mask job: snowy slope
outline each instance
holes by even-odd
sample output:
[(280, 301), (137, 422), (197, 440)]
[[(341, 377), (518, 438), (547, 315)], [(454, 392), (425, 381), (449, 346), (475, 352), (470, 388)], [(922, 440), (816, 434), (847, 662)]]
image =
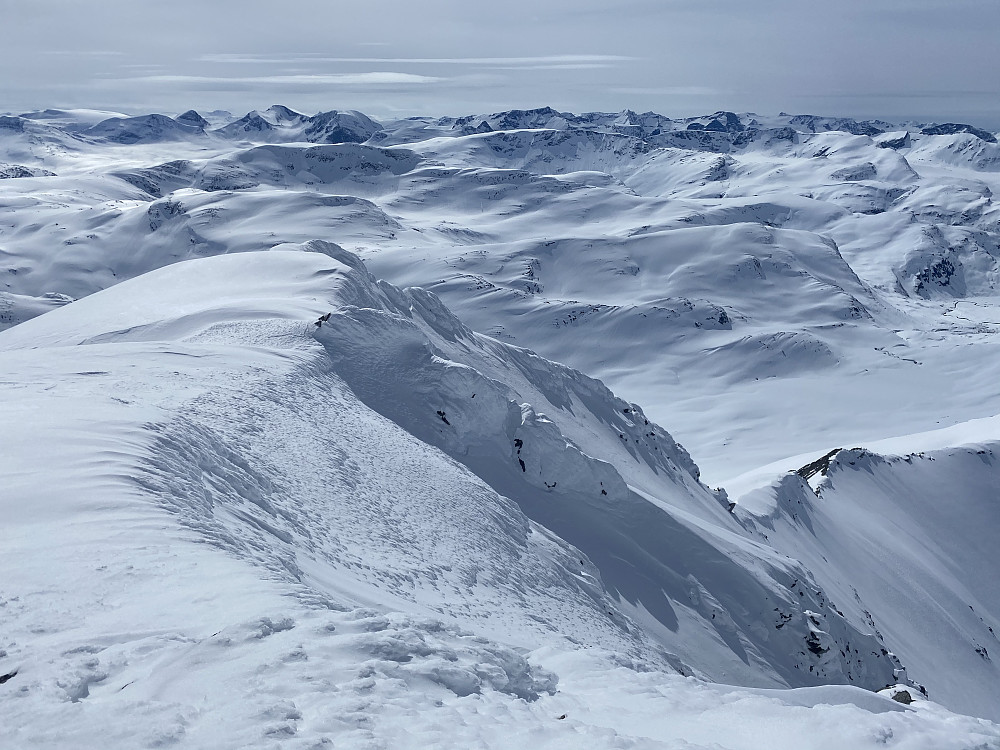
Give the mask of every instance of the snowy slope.
[[(528, 644), (561, 642), (569, 632), (619, 652), (641, 654), (642, 640), (605, 615), (611, 602), (573, 549), (530, 522), (473, 476), (365, 408), (322, 364), (322, 349), (310, 339), (311, 320), (335, 298), (350, 269), (322, 254), (298, 252), (203, 261), (167, 269), (18, 327), (4, 335), (4, 372), (24, 377), (5, 392), (4, 417), (31, 425), (5, 455), (5, 661), (18, 671), (9, 689), (19, 691), (16, 725), (31, 742), (39, 712), (62, 714), (84, 698), (122, 700), (136, 711), (168, 714), (192, 686), (209, 695), (204, 679), (225, 680), (225, 675), (199, 670), (196, 643), (220, 644), (292, 629), (291, 613), (305, 612), (320, 633), (334, 634), (331, 612), (354, 612), (360, 651), (393, 662), (409, 662), (414, 649), (428, 658), (413, 677), (448, 686), (464, 696), (484, 683), (526, 698), (553, 688), (555, 679), (543, 671), (536, 679), (517, 653), (461, 634), (459, 624)], [(371, 606), (408, 611), (391, 634), (364, 636), (384, 629)], [(482, 675), (461, 666), (452, 649), (464, 642)], [(434, 624), (425, 618), (446, 612), (449, 625)], [(56, 470), (40, 483), (44, 464)], [(98, 717), (109, 707), (90, 708)]]
[[(525, 514), (589, 555), (610, 592), (650, 630), (653, 639), (680, 656), (669, 660), (715, 678), (754, 684), (814, 684), (825, 681), (854, 682), (875, 689), (891, 681), (897, 664), (869, 639), (847, 627), (819, 590), (798, 591), (794, 582), (808, 577), (795, 564), (751, 543), (724, 507), (726, 501), (697, 483), (697, 470), (687, 453), (634, 406), (619, 400), (597, 382), (520, 350), (476, 336), (424, 291), (402, 292), (376, 283), (358, 262), (329, 244), (313, 243), (308, 249), (325, 251), (355, 266), (338, 292), (340, 307), (315, 333), (333, 361), (333, 368), (361, 400), (428, 444), (439, 446), (517, 504)], [(186, 338), (206, 327), (203, 299), (213, 301), (212, 316), (246, 293), (241, 283), (269, 274), (267, 257), (256, 254), (247, 258), (219, 257), (196, 262), (194, 268), (240, 269), (229, 293), (191, 283), (189, 265), (176, 265), (105, 292), (117, 301), (111, 314), (98, 296), (87, 298), (56, 314), (8, 331), (8, 345), (71, 345)], [(179, 469), (186, 459), (213, 451), (211, 434), (173, 438), (162, 450), (185, 450), (163, 469), (167, 495), (190, 495)], [(831, 642), (863, 644), (861, 659), (831, 658), (809, 646), (817, 629)], [(255, 493), (265, 492), (282, 471), (280, 460), (246, 478)], [(174, 290), (169, 319), (146, 299), (155, 284)], [(306, 490), (300, 488), (291, 505), (307, 505)], [(87, 308), (95, 308), (107, 318), (95, 321)], [(565, 624), (554, 628), (558, 633), (580, 631)], [(275, 257), (298, 259), (298, 254), (276, 251)], [(274, 461), (276, 445), (260, 455)], [(410, 535), (415, 545), (424, 536), (416, 529)], [(429, 498), (415, 501), (425, 514)], [(322, 522), (309, 535), (323, 534)], [(610, 605), (601, 604), (601, 619)]]
[[(999, 415), (997, 339), (1000, 244), (995, 137), (966, 125), (910, 126), (807, 116), (714, 115), (679, 121), (651, 113), (571, 114), (548, 109), (377, 123), (358, 113), (301, 114), (277, 105), (238, 120), (219, 113), (166, 116), (54, 110), (0, 118), (0, 307), (8, 425), (47, 415), (5, 459), (9, 476), (21, 476), (11, 507), (32, 507), (47, 445), (66, 451), (64, 487), (112, 487), (140, 521), (178, 534), (147, 571), (176, 559), (232, 571), (266, 602), (294, 599), (297, 612), (252, 607), (235, 623), (309, 619), (318, 601), (386, 613), (407, 642), (430, 637), (420, 618), (442, 618), (461, 668), (431, 685), (549, 696), (551, 667), (512, 666), (510, 653), (543, 652), (570, 675), (602, 673), (657, 703), (638, 678), (572, 654), (581, 645), (620, 655), (673, 685), (667, 671), (762, 688), (851, 682), (873, 690), (908, 676), (950, 709), (996, 719), (997, 671), (990, 655), (996, 561), (991, 545), (996, 488), (994, 413)], [(95, 545), (140, 534), (112, 508), (74, 518), (64, 493), (47, 501), (71, 525), (96, 529), (59, 559), (67, 572)], [(836, 458), (823, 485), (784, 474), (851, 445), (866, 447), (864, 467)], [(88, 669), (65, 661), (62, 636), (51, 640), (40, 695)], [(52, 550), (23, 530), (13, 532), (38, 561), (5, 597), (38, 588)], [(481, 655), (462, 632), (486, 636), (515, 687), (474, 667)], [(80, 575), (80, 599), (66, 619), (83, 618), (104, 595)], [(739, 746), (732, 735), (700, 735), (697, 721), (687, 741)], [(162, 581), (162, 602), (182, 600), (195, 575), (176, 588)], [(16, 622), (34, 644), (28, 607)], [(852, 692), (832, 692), (837, 700), (871, 706)], [(651, 736), (667, 741), (666, 724), (649, 724)], [(144, 557), (138, 541), (115, 558)], [(220, 583), (206, 601), (232, 599)], [(79, 632), (95, 637), (109, 626), (92, 623)], [(205, 637), (177, 623), (180, 640)], [(356, 252), (383, 284), (340, 247)], [(135, 632), (147, 626), (136, 603)]]
[(860, 449), (838, 451), (806, 481), (803, 471), (787, 474), (772, 487), (751, 492), (741, 500), (741, 514), (772, 545), (806, 563), (821, 585), (842, 603), (849, 620), (876, 628), (880, 640), (893, 648), (917, 683), (932, 683), (937, 699), (982, 715), (995, 715), (996, 707), (990, 692), (1000, 686), (991, 651), (998, 653), (998, 610), (996, 528), (998, 480), (996, 453), (998, 444), (994, 425), (989, 442), (925, 452), (921, 450), (899, 456)]
[[(410, 314), (412, 320), (385, 321), (365, 331), (373, 353), (393, 328), (412, 337), (414, 327), (475, 349), (491, 345), (463, 328), (426, 294), (373, 285), (356, 260), (326, 244), (306, 248), (190, 261), (152, 272), (0, 334), (5, 376), (3, 419), (19, 427), (19, 440), (4, 452), (4, 604), (5, 730), (19, 746), (58, 747), (100, 741), (105, 747), (241, 744), (372, 742), (398, 747), (492, 742), (531, 737), (542, 746), (658, 746), (673, 739), (746, 748), (778, 724), (784, 727), (774, 746), (798, 746), (817, 729), (850, 717), (860, 747), (899, 735), (922, 747), (959, 747), (1000, 739), (997, 729), (920, 701), (916, 711), (855, 688), (826, 688), (819, 692), (760, 692), (709, 686), (676, 673), (682, 666), (619, 610), (594, 564), (456, 462), (367, 408), (329, 354), (336, 344), (359, 340), (356, 316)], [(597, 399), (601, 386), (535, 358), (519, 388), (560, 376)], [(630, 711), (649, 711), (644, 720), (626, 719), (611, 697), (593, 693), (594, 679), (633, 696)], [(516, 363), (516, 351), (492, 345), (493, 375)], [(714, 720), (720, 710), (759, 728), (735, 733)], [(696, 495), (687, 464), (670, 476)], [(576, 409), (578, 435), (593, 407)], [(661, 432), (670, 457), (686, 456)], [(675, 721), (667, 721), (661, 707), (679, 705)]]

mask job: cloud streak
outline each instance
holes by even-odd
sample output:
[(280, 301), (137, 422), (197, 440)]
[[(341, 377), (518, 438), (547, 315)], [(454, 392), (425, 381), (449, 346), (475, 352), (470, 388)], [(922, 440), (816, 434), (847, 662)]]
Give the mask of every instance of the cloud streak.
[(442, 82), (445, 78), (397, 72), (376, 71), (360, 73), (348, 73), (280, 75), (260, 76), (208, 76), (186, 75), (156, 75), (134, 76), (129, 79), (134, 82), (180, 85), (189, 84), (201, 85), (208, 84), (229, 85), (236, 84), (245, 85), (338, 86), (424, 85)]
[(316, 53), (297, 53), (282, 56), (243, 54), (206, 54), (198, 59), (203, 62), (229, 64), (287, 64), (318, 63), (333, 64), (344, 63), (357, 64), (449, 65), (535, 67), (540, 65), (553, 66), (606, 65), (634, 61), (639, 58), (621, 55), (575, 54), (518, 57), (331, 57)]

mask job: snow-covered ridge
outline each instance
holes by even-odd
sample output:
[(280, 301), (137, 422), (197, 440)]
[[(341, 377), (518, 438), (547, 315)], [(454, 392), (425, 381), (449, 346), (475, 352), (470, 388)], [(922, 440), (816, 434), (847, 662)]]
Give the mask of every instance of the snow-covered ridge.
[[(794, 684), (833, 680), (869, 685), (888, 680), (898, 664), (885, 659), (881, 649), (862, 645), (859, 658), (831, 658), (831, 643), (865, 643), (862, 633), (850, 633), (820, 590), (797, 591), (795, 582), (809, 575), (785, 560), (769, 559), (767, 551), (743, 549), (742, 532), (725, 510), (728, 500), (697, 484), (698, 472), (687, 453), (635, 406), (615, 398), (602, 384), (525, 352), (478, 336), (461, 324), (434, 297), (419, 289), (402, 293), (384, 284), (386, 299), (332, 312), (315, 334), (331, 354), (337, 371), (365, 403), (427, 442), (442, 449), (520, 505), (523, 512), (579, 548), (594, 561), (604, 580), (628, 610), (640, 614), (660, 640), (699, 670), (720, 677), (719, 668), (738, 675), (739, 665), (702, 659), (691, 643), (705, 626), (742, 660), (758, 664), (768, 678)], [(830, 643), (808, 647), (817, 638), (830, 639)], [(692, 563), (702, 557), (708, 569)], [(762, 631), (761, 619), (772, 624)], [(749, 570), (741, 567), (756, 558)]]
[[(293, 630), (301, 617), (328, 638), (337, 631), (359, 635), (338, 642), (360, 658), (408, 665), (407, 673), (463, 696), (494, 688), (528, 700), (555, 689), (556, 677), (528, 666), (521, 654), (460, 629), (457, 622), (523, 645), (562, 641), (566, 632), (623, 653), (655, 656), (640, 636), (604, 614), (613, 604), (579, 553), (523, 517), (513, 505), (443, 456), (367, 410), (332, 373), (321, 348), (311, 340), (312, 318), (338, 298), (359, 302), (349, 267), (316, 252), (276, 252), (243, 257), (225, 256), (171, 266), (7, 331), (3, 338), (5, 372), (24, 376), (4, 401), (5, 417), (53, 406), (64, 419), (35, 419), (16, 449), (5, 451), (5, 608), (3, 663), (18, 701), (13, 730), (28, 743), (38, 740), (33, 721), (42, 712), (58, 718), (61, 701), (86, 702), (88, 716), (117, 705), (126, 712), (171, 710), (191, 682), (218, 679), (201, 668), (208, 654), (187, 662), (194, 643), (211, 651)], [(114, 604), (99, 604), (100, 580), (81, 580), (71, 595), (62, 589), (93, 544), (119, 587)], [(42, 443), (54, 447), (46, 455), (57, 467), (48, 484), (39, 482)], [(60, 519), (39, 538), (24, 532), (48, 517)], [(86, 441), (66, 437), (80, 422), (90, 424)], [(103, 617), (115, 618), (121, 635), (106, 635)], [(41, 620), (50, 636), (41, 641), (28, 632)], [(401, 607), (413, 614), (388, 620), (382, 614)], [(72, 612), (70, 621), (52, 617), (51, 606)], [(158, 612), (155, 633), (143, 618)], [(57, 554), (48, 546), (51, 539), (64, 539)], [(213, 573), (196, 581), (198, 565)], [(426, 619), (437, 611), (449, 624)], [(31, 607), (16, 604), (31, 594)]]
[[(329, 633), (354, 631), (348, 622), (391, 608), (445, 619), (445, 626), (397, 618), (365, 629), (387, 635), (343, 641), (342, 646), (397, 665), (462, 697), (491, 689), (530, 699), (555, 691), (558, 675), (529, 665), (508, 647), (466, 637), (463, 627), (523, 648), (596, 646), (619, 652), (646, 668), (713, 672), (765, 684), (854, 682), (873, 688), (895, 681), (892, 664), (873, 641), (839, 617), (805, 570), (751, 542), (711, 493), (698, 485), (688, 455), (640, 412), (581, 375), (471, 333), (428, 293), (376, 284), (357, 259), (329, 244), (209, 258), (168, 266), (11, 329), (0, 336), (6, 372), (21, 379), (4, 412), (55, 407), (6, 458), (21, 507), (14, 530), (54, 514), (92, 529), (52, 559), (46, 538), (16, 535), (4, 551), (21, 559), (12, 587), (36, 586), (40, 572), (60, 581), (78, 561), (71, 555), (93, 537), (117, 560), (130, 560), (146, 549), (140, 582), (161, 609), (190, 587), (202, 588), (206, 602), (229, 596), (212, 581), (156, 579), (157, 565), (209, 565), (222, 552), (242, 577), (259, 575), (255, 596), (266, 608), (254, 621), (252, 601), (238, 608), (240, 621), (201, 616), (190, 625), (172, 624), (158, 635), (117, 636), (112, 650), (85, 634), (100, 630), (84, 578), (72, 598), (76, 620), (60, 625), (50, 620), (45, 644), (27, 632), (50, 605), (43, 593), (34, 607), (10, 609), (6, 632), (18, 634), (7, 652), (27, 715), (55, 710), (49, 696), (85, 703), (95, 713), (126, 699), (129, 712), (181, 698), (190, 644), (227, 649), (322, 619), (322, 611), (355, 611), (351, 617), (327, 617)], [(357, 368), (373, 369), (391, 353), (405, 382), (386, 381), (386, 398), (377, 399)], [(59, 492), (35, 482), (39, 443), (57, 446)], [(93, 422), (88, 442), (68, 440), (60, 413)], [(714, 640), (749, 658), (749, 672), (708, 648)], [(647, 428), (660, 451), (632, 449), (623, 439)], [(560, 524), (590, 548), (571, 547), (537, 519)], [(148, 525), (174, 529), (154, 548), (140, 548)], [(315, 645), (308, 639), (282, 659), (305, 661)], [(491, 483), (492, 488), (427, 443), (440, 445)], [(629, 490), (616, 465), (647, 485), (642, 495)], [(512, 395), (536, 400), (513, 411), (500, 405)], [(272, 589), (293, 595), (283, 612), (274, 608)], [(112, 616), (134, 620), (142, 614), (120, 602)], [(167, 663), (176, 677), (158, 687)], [(565, 432), (603, 458), (586, 455)], [(366, 399), (396, 421), (369, 412)], [(91, 442), (106, 446), (88, 455)]]

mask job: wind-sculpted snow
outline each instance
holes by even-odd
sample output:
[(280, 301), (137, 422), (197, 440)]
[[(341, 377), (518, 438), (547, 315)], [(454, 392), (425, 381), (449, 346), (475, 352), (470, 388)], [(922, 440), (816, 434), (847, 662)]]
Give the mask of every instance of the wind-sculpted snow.
[[(651, 482), (662, 474), (683, 488), (684, 495), (697, 488), (698, 470), (688, 453), (660, 428), (650, 423), (638, 406), (617, 399), (602, 384), (568, 368), (551, 363), (526, 350), (508, 346), (474, 333), (440, 303), (437, 297), (421, 289), (402, 290), (374, 280), (360, 262), (354, 259), (358, 302), (335, 312), (317, 328), (316, 337), (326, 346), (339, 371), (363, 398), (368, 397), (378, 411), (399, 412), (396, 420), (428, 442), (445, 442), (447, 452), (474, 455), (507, 454), (511, 465), (516, 465), (516, 431), (522, 428), (537, 434), (541, 441), (566, 448), (572, 469), (567, 475), (582, 492), (586, 479), (573, 475), (585, 469), (588, 459), (544, 418), (539, 416), (531, 405), (521, 406), (514, 395), (550, 412), (560, 411), (573, 425), (571, 436), (584, 450), (607, 451), (608, 436), (616, 437), (621, 447), (615, 453), (637, 463), (635, 482)], [(416, 394), (434, 392), (439, 404), (452, 409), (453, 425), (444, 408), (413, 415)], [(591, 466), (586, 472), (615, 478), (614, 490), (620, 495), (625, 492), (625, 483), (609, 465), (602, 469)], [(599, 480), (587, 494), (600, 495)], [(553, 468), (557, 471), (565, 470), (558, 458)], [(538, 463), (529, 450), (522, 455)], [(423, 419), (433, 411), (434, 420)], [(484, 434), (478, 430), (491, 423)], [(605, 428), (595, 435), (598, 424)]]
[[(741, 530), (725, 510), (727, 499), (698, 484), (698, 471), (686, 452), (645, 416), (639, 407), (617, 399), (599, 383), (527, 352), (477, 336), (447, 311), (434, 296), (418, 289), (403, 292), (373, 281), (359, 265), (352, 277), (361, 288), (351, 294), (361, 300), (321, 318), (315, 336), (328, 350), (338, 373), (364, 402), (420, 438), (466, 465), (499, 492), (517, 502), (524, 514), (577, 547), (594, 562), (608, 590), (664, 644), (698, 670), (713, 676), (745, 674), (751, 664), (766, 678), (793, 685), (822, 681), (853, 682), (871, 687), (891, 681), (896, 664), (872, 641), (847, 627), (817, 587), (795, 589), (808, 574), (789, 561), (765, 557), (751, 564)], [(714, 640), (732, 653), (704, 658)], [(859, 652), (853, 660), (843, 655), (852, 647)]]
[[(221, 257), (175, 265), (83, 300), (60, 316), (44, 316), (7, 332), (3, 338), (5, 372), (23, 374), (3, 402), (5, 418), (54, 404), (65, 420), (39, 418), (15, 450), (5, 452), (6, 571), (17, 556), (17, 575), (4, 579), (5, 598), (31, 595), (38, 605), (5, 610), (5, 632), (15, 635), (0, 658), (16, 662), (24, 713), (15, 730), (31, 733), (31, 711), (57, 711), (50, 699), (113, 701), (123, 689), (127, 705), (170, 711), (212, 656), (249, 639), (244, 621), (256, 604), (215, 611), (226, 591), (209, 580), (195, 585), (186, 565), (236, 572), (232, 594), (309, 618), (368, 605), (423, 613), (420, 620), (368, 617), (367, 635), (339, 644), (381, 663), (402, 664), (396, 672), (443, 686), (459, 697), (491, 689), (532, 700), (555, 689), (556, 676), (530, 666), (520, 653), (449, 625), (425, 621), (430, 612), (522, 646), (576, 642), (603, 646), (664, 667), (672, 663), (622, 616), (608, 617), (614, 606), (591, 563), (449, 459), (368, 410), (330, 370), (324, 351), (309, 338), (312, 317), (334, 301), (358, 303), (374, 292), (351, 284), (351, 268), (320, 253), (297, 251)], [(117, 634), (108, 638), (100, 622), (106, 607), (91, 599), (98, 581), (85, 581), (66, 601), (47, 583), (74, 575), (88, 544), (100, 544), (126, 588), (116, 592)], [(63, 538), (55, 528), (35, 538), (20, 533), (50, 513), (61, 519), (69, 540), (54, 557), (46, 540)], [(295, 616), (259, 615), (256, 639), (295, 628)], [(49, 458), (60, 467), (52, 484), (41, 482), (38, 446), (49, 441), (56, 447)], [(192, 585), (208, 592), (185, 617), (165, 614), (177, 597), (194, 597)], [(37, 621), (59, 636), (45, 645), (28, 633)], [(307, 661), (311, 644), (292, 648), (280, 661)], [(61, 434), (89, 422), (89, 438), (62, 440)], [(140, 625), (146, 607), (160, 607), (160, 621)], [(75, 523), (90, 524), (86, 535), (72, 536)], [(186, 531), (172, 525), (158, 508), (168, 511)], [(220, 552), (198, 552), (198, 539)], [(69, 351), (80, 371), (66, 371)], [(292, 596), (284, 606), (269, 590)], [(71, 607), (68, 621), (52, 609)]]
[[(370, 200), (353, 196), (294, 191), (271, 194), (256, 192), (245, 195), (233, 190), (178, 191), (156, 201), (121, 183), (101, 180), (91, 186), (109, 197), (104, 204), (88, 209), (78, 205), (78, 195), (52, 193), (36, 198), (27, 192), (10, 203), (11, 210), (32, 209), (52, 220), (25, 229), (32, 235), (6, 254), (8, 287), (38, 298), (49, 293), (79, 298), (124, 280), (181, 260), (237, 252), (265, 250), (284, 242), (304, 242), (318, 235), (351, 233), (360, 238), (392, 237), (401, 226)], [(296, 215), (296, 223), (285, 226), (282, 216)], [(232, 232), (233, 221), (240, 225), (239, 233)]]

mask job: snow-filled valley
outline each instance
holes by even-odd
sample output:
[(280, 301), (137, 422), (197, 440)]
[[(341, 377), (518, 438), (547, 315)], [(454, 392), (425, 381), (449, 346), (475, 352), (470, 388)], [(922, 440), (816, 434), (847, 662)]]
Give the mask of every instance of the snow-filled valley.
[(1000, 553), (1000, 290), (1000, 150), (995, 135), (967, 125), (906, 125), (806, 116), (715, 115), (685, 120), (635, 113), (573, 115), (548, 109), (380, 122), (353, 111), (307, 116), (279, 106), (237, 119), (220, 113), (128, 117), (105, 112), (47, 110), (0, 119), (0, 748), (273, 747), (1000, 748)]

